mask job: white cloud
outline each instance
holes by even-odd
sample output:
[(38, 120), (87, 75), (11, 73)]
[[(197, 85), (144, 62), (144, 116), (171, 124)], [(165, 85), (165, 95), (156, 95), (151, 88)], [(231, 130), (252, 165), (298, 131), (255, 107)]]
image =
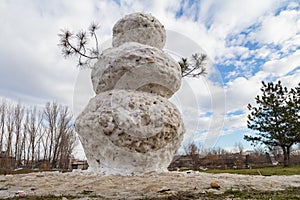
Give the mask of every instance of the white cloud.
[(297, 50), (292, 54), (284, 58), (271, 60), (265, 63), (262, 68), (263, 71), (268, 72), (274, 75), (275, 76), (277, 76), (281, 77), (292, 71), (299, 66), (300, 66), (300, 50)]
[(300, 24), (299, 26), (300, 18), (300, 11), (294, 10), (284, 10), (286, 11), (281, 11), (279, 15), (270, 15), (267, 17), (263, 19), (260, 29), (255, 33), (253, 34), (253, 38), (259, 41), (260, 42), (270, 44), (280, 45), (282, 46), (285, 41), (290, 40), (297, 36), (300, 32)]
[(223, 2), (215, 1), (210, 11), (214, 13), (212, 25), (210, 32), (219, 37), (225, 39), (227, 35), (239, 33), (242, 30), (257, 21), (260, 17), (265, 15), (266, 13), (271, 11), (278, 6), (278, 1), (274, 1), (270, 0), (263, 1), (255, 0), (257, 1), (249, 0), (244, 1), (234, 0), (221, 1)]
[[(106, 42), (112, 35), (112, 28), (115, 22), (126, 14), (137, 11), (151, 13), (161, 21), (167, 29), (184, 35), (192, 42), (188, 43), (184, 40), (178, 40), (170, 38), (168, 50), (178, 49), (178, 55), (186, 57), (198, 51), (203, 51), (207, 53), (212, 63), (224, 66), (219, 71), (224, 71), (225, 65), (235, 68), (221, 75), (216, 68), (209, 66), (210, 78), (188, 81), (189, 87), (193, 89), (188, 96), (185, 92), (179, 100), (183, 112), (190, 113), (185, 118), (189, 136), (202, 139), (213, 138), (230, 132), (222, 132), (224, 120), (226, 129), (231, 129), (245, 128), (246, 105), (253, 102), (261, 86), (261, 81), (275, 78), (281, 80), (290, 87), (295, 86), (300, 79), (299, 70), (295, 70), (299, 65), (300, 52), (296, 49), (300, 47), (300, 19), (299, 2), (295, 1), (289, 4), (287, 9), (283, 9), (286, 3), (278, 0), (252, 1), (254, 0), (195, 1), (189, 5), (188, 1), (170, 0), (141, 1), (128, 0), (120, 1), (120, 6), (113, 1), (104, 0), (100, 1), (88, 0), (83, 2), (78, 0), (74, 1), (20, 1), (0, 1), (0, 21), (1, 25), (0, 40), (0, 81), (1, 85), (0, 96), (18, 100), (25, 103), (41, 104), (52, 99), (72, 106), (74, 88), (78, 89), (75, 96), (85, 95), (87, 100), (92, 93), (89, 87), (89, 94), (82, 93), (85, 89), (81, 87), (76, 79), (78, 73), (75, 60), (67, 61), (63, 59), (57, 46), (58, 40), (57, 34), (61, 28), (69, 28), (75, 30), (88, 27), (91, 21), (100, 22), (99, 38), (101, 43)], [(245, 114), (229, 116), (224, 115), (241, 109)], [(182, 16), (176, 19), (176, 15), (182, 6), (183, 11)], [(198, 129), (208, 134), (192, 135)], [(222, 85), (222, 76), (230, 81)], [(256, 66), (259, 59), (264, 60), (261, 66)], [(257, 43), (250, 47), (245, 45), (249, 42)], [(273, 46), (279, 45), (280, 49)]]

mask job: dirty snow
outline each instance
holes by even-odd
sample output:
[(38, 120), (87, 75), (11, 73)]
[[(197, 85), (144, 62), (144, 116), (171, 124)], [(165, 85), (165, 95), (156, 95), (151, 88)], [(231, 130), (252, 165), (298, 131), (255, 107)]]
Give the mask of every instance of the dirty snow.
[[(286, 176), (256, 176), (244, 175), (222, 174), (214, 174), (190, 172), (172, 172), (156, 174), (152, 173), (141, 176), (104, 175), (99, 173), (83, 171), (77, 171), (68, 173), (50, 172), (46, 172), (26, 174), (0, 176), (0, 198), (14, 197), (17, 195), (57, 195), (62, 196), (66, 195), (81, 196), (83, 192), (87, 192), (93, 195), (99, 195), (106, 198), (113, 199), (139, 199), (166, 196), (182, 191), (189, 191), (192, 193), (203, 193), (208, 191), (216, 193), (222, 193), (229, 189), (233, 189), (242, 190), (246, 189), (265, 190), (280, 190), (289, 187), (300, 187), (300, 175)], [(218, 190), (210, 188), (210, 182), (215, 182), (222, 187)]]

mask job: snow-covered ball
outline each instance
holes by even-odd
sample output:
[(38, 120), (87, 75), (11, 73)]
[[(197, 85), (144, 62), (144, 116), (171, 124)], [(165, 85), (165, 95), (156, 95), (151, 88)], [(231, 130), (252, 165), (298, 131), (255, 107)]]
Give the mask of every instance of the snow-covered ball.
[(87, 157), (91, 170), (109, 173), (118, 173), (127, 175), (132, 173), (141, 174), (153, 171), (160, 172), (167, 171), (167, 168), (179, 147), (183, 137), (184, 128), (181, 116), (177, 108), (165, 98), (144, 92), (125, 90), (113, 90), (101, 93), (92, 98), (86, 107), (76, 120), (75, 127), (79, 135)]
[(166, 32), (163, 25), (155, 18), (151, 14), (136, 13), (127, 15), (118, 21), (113, 28), (113, 47), (119, 46), (127, 42), (136, 42), (148, 45), (161, 49), (164, 47), (166, 40)]
[(117, 47), (105, 50), (100, 56), (99, 61), (95, 64), (91, 73), (91, 77), (95, 93), (98, 94), (102, 92), (114, 89), (125, 89), (149, 92), (158, 95), (168, 98), (172, 96), (180, 87), (181, 83), (181, 70), (179, 64), (170, 56), (162, 50), (149, 46), (134, 42), (129, 42)]

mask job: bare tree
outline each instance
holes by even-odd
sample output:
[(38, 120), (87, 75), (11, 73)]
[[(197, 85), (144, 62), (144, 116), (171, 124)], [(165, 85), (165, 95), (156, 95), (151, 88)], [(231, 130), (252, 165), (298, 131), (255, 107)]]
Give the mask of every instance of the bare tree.
[(44, 110), (44, 114), (46, 123), (46, 134), (44, 139), (42, 143), (45, 149), (44, 157), (47, 154), (52, 167), (60, 166), (66, 166), (66, 164), (63, 164), (64, 160), (69, 160), (70, 157), (73, 150), (76, 139), (74, 129), (72, 125), (72, 116), (69, 111), (68, 107), (59, 106), (58, 104), (53, 102), (54, 103), (47, 103)]
[(14, 155), (19, 166), (19, 162), (21, 161), (21, 150), (20, 146), (21, 140), (21, 134), (22, 122), (24, 114), (24, 109), (19, 102), (14, 108), (14, 119), (15, 135), (16, 135), (15, 140), (15, 144), (14, 151), (15, 151)]
[(190, 142), (192, 143), (187, 144), (184, 148), (186, 155), (189, 156), (192, 162), (193, 168), (194, 170), (198, 170), (200, 158), (200, 149), (194, 142)]
[(25, 109), (21, 104), (11, 105), (8, 104), (3, 100), (0, 105), (0, 149), (5, 151), (5, 159), (2, 166), (5, 173), (8, 168), (14, 167), (8, 161), (9, 157), (15, 156), (17, 163), (17, 167), (22, 165), (34, 167), (40, 159), (42, 157), (54, 166), (58, 166), (67, 169), (69, 165), (69, 161), (76, 142), (76, 136), (73, 123), (72, 125), (72, 116), (69, 111), (68, 107), (61, 106), (56, 103), (47, 103), (43, 111), (44, 112), (38, 111), (36, 107)]
[(59, 108), (57, 103), (53, 102), (54, 103), (47, 102), (43, 114), (44, 114), (44, 118), (47, 123), (47, 133), (50, 141), (46, 148), (48, 148), (48, 157), (49, 163), (50, 163), (53, 157), (53, 151), (55, 143), (55, 139), (57, 132), (57, 124)]
[(7, 135), (6, 148), (6, 157), (12, 156), (12, 141), (14, 129), (13, 112), (13, 110), (11, 106), (10, 105), (7, 111), (6, 124)]
[(38, 134), (42, 121), (42, 115), (37, 111), (36, 107), (31, 108), (33, 109), (28, 109), (26, 113), (26, 117), (25, 124), (26, 124), (24, 128), (25, 130), (23, 138), (22, 145), (21, 146), (26, 148), (26, 144), (27, 146), (27, 151), (26, 151), (23, 153), (27, 155), (26, 164), (32, 167), (34, 166), (36, 159), (35, 160), (37, 141), (38, 143)]
[(23, 164), (26, 165), (28, 164), (28, 160), (30, 159), (26, 159), (27, 157), (27, 156), (29, 149), (27, 149), (27, 134), (29, 119), (29, 112), (27, 109), (25, 115), (25, 120), (23, 124), (22, 136), (20, 150), (21, 154), (20, 156), (23, 161)]
[(244, 147), (242, 143), (240, 142), (236, 142), (234, 145), (234, 146), (240, 155), (244, 154), (243, 153)]
[(72, 116), (69, 112), (68, 107), (60, 107), (60, 118), (58, 126), (59, 130), (60, 140), (56, 143), (60, 144), (58, 146), (58, 151), (56, 159), (60, 167), (64, 169), (68, 168), (70, 157), (75, 145), (76, 139), (76, 135), (74, 130), (74, 126), (72, 124)]
[(68, 126), (70, 122), (71, 118), (69, 118), (68, 108), (66, 107), (64, 108), (60, 107), (59, 112), (59, 119), (57, 124), (58, 128), (54, 138), (55, 143), (54, 146), (54, 150), (52, 162), (53, 165), (57, 165), (58, 157), (59, 157), (59, 153), (61, 153), (59, 148), (63, 149), (62, 148), (62, 147), (64, 144), (63, 138), (66, 133), (68, 129)]
[(254, 150), (254, 154), (257, 155), (262, 156), (260, 155), (264, 155), (266, 151), (265, 150), (262, 146), (258, 146), (253, 149)]
[(48, 134), (47, 128), (44, 127), (44, 130), (43, 130), (45, 134), (44, 135), (41, 139), (41, 143), (43, 148), (43, 160), (49, 160), (49, 154), (48, 156), (49, 152), (48, 153), (49, 149), (50, 139), (50, 134)]
[(37, 128), (36, 121), (37, 121), (36, 116), (36, 107), (35, 107), (28, 113), (30, 114), (29, 119), (28, 129), (30, 149), (31, 149), (31, 168), (33, 165), (34, 161), (35, 149), (35, 145), (37, 132)]
[(279, 161), (280, 156), (282, 152), (281, 147), (277, 146), (268, 146), (269, 152), (273, 155), (275, 160), (278, 161)]
[(60, 168), (65, 169), (67, 169), (68, 168), (71, 157), (73, 151), (77, 140), (75, 132), (73, 126), (72, 128), (68, 128), (65, 133), (66, 134), (63, 134), (60, 146), (60, 160), (59, 164)]
[(226, 150), (225, 150), (218, 146), (214, 146), (216, 147), (209, 148), (206, 150), (206, 154), (216, 155), (219, 156), (227, 153)]
[[(46, 150), (42, 148), (45, 146), (41, 143), (43, 143), (43, 139), (45, 136), (46, 130), (45, 132), (45, 128), (46, 127), (42, 126), (42, 122), (38, 127), (37, 132), (37, 138), (36, 143), (37, 149), (35, 159), (36, 161), (40, 161), (41, 159), (41, 157), (42, 155), (44, 159), (44, 151)], [(44, 121), (43, 120), (43, 116), (41, 112), (39, 112), (39, 117), (41, 120), (40, 122)]]
[(4, 141), (5, 125), (6, 109), (6, 102), (2, 100), (0, 107), (0, 153), (5, 149), (3, 149), (4, 147)]

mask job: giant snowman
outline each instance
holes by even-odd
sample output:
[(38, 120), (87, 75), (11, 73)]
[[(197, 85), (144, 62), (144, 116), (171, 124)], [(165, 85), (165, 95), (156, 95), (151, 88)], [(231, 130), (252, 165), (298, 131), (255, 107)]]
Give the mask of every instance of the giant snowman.
[(166, 33), (163, 25), (155, 18), (149, 14), (133, 13), (119, 20), (113, 28), (113, 47), (103, 51), (91, 72), (91, 78), (96, 96), (91, 99), (88, 104), (76, 120), (75, 126), (84, 149), (89, 165), (89, 170), (107, 174), (138, 175), (151, 172), (165, 172), (174, 155), (179, 148), (183, 138), (184, 128), (181, 116), (177, 107), (167, 100), (181, 87), (181, 68), (175, 60), (162, 50), (166, 40)]

